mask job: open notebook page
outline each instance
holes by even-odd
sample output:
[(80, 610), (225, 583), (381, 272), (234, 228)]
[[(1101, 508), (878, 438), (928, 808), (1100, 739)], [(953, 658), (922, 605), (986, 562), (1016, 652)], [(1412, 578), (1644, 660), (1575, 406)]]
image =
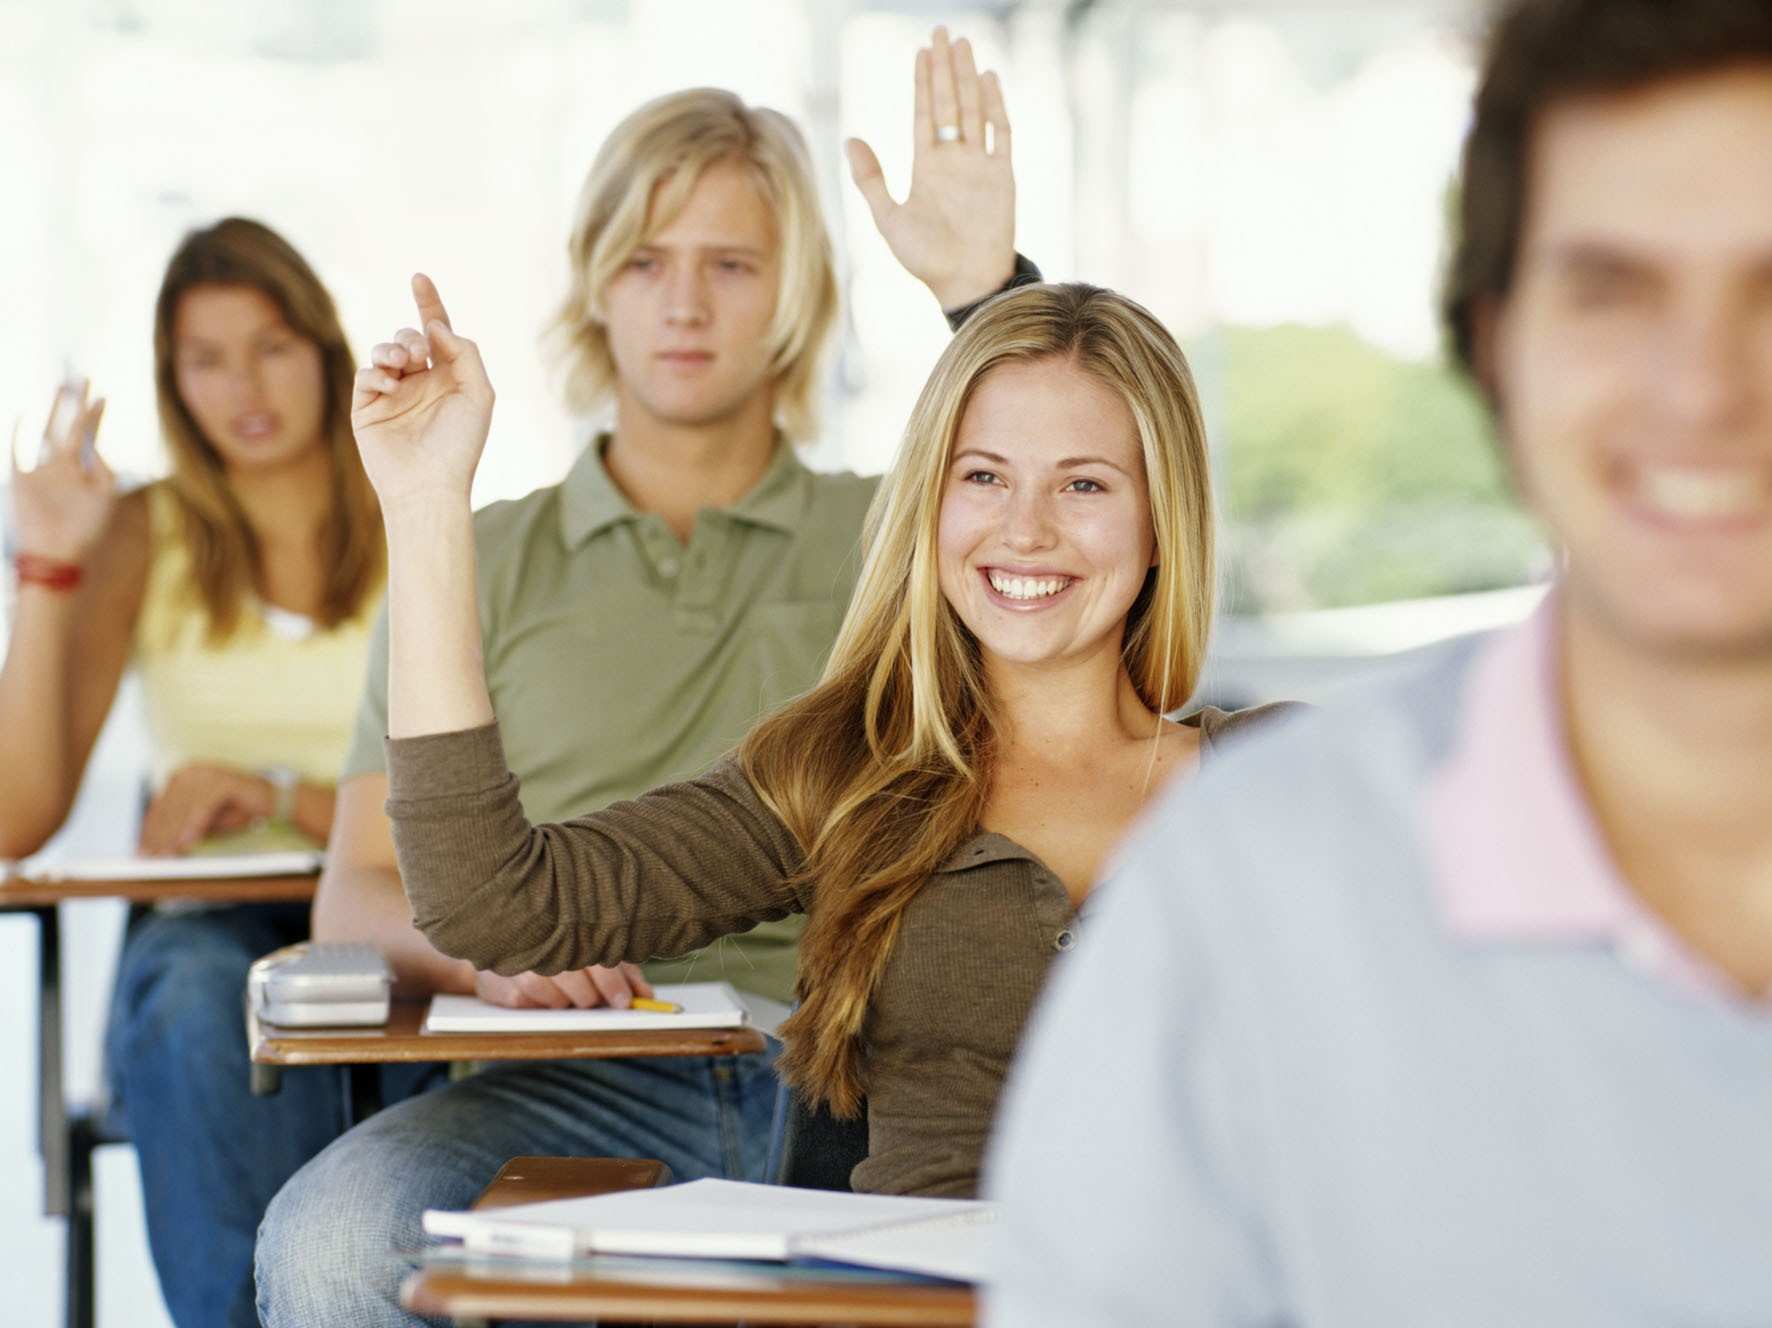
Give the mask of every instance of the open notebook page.
[(992, 1241), (997, 1233), (1000, 1211), (993, 1205), (970, 1205), (962, 1211), (899, 1221), (861, 1229), (799, 1237), (790, 1243), (790, 1255), (797, 1259), (811, 1259), (922, 1275), (975, 1284), (988, 1279)]
[(717, 1180), (700, 1180), (677, 1185), (576, 1199), (553, 1200), (477, 1213), (427, 1211), (423, 1229), (434, 1237), (462, 1239), (469, 1251), (564, 1259), (591, 1253), (682, 1256), (787, 1261), (798, 1238), (920, 1219), (949, 1216), (984, 1206), (973, 1201), (852, 1194)]
[(319, 871), (324, 857), (319, 851), (294, 850), (277, 852), (161, 857), (134, 856), (81, 859), (42, 863), (28, 862), (13, 865), (11, 873), (46, 882), (83, 881), (201, 880), (307, 875)]
[(426, 1033), (489, 1033), (622, 1031), (653, 1029), (723, 1028), (744, 1026), (749, 1020), (748, 1011), (740, 995), (726, 982), (663, 984), (656, 987), (656, 998), (683, 1006), (679, 1014), (595, 1007), (590, 1009), (514, 1009), (493, 1005), (471, 996), (441, 995), (433, 997), (424, 1025)]

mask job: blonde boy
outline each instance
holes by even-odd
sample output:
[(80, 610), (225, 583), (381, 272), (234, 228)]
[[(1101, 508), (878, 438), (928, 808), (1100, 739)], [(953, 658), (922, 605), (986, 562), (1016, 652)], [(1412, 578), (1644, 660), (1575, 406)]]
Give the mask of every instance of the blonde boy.
[[(836, 322), (837, 287), (805, 142), (787, 118), (703, 88), (651, 101), (617, 127), (591, 167), (568, 244), (573, 278), (552, 327), (570, 404), (585, 412), (613, 403), (614, 428), (596, 438), (561, 484), (481, 511), (475, 520), (483, 651), (528, 816), (557, 820), (699, 772), (737, 741), (759, 713), (814, 683), (855, 581), (854, 548), (874, 481), (807, 471), (791, 445), (815, 432), (820, 360)], [(761, 1178), (776, 1093), (772, 1046), (767, 1056), (508, 1065), (405, 1101), (354, 1129), (299, 1173), (270, 1208), (258, 1247), (260, 1313), (266, 1323), (416, 1323), (395, 1302), (401, 1267), (388, 1251), (416, 1247), (424, 1208), (466, 1206), (508, 1157), (524, 1154), (637, 1155), (665, 1159), (677, 1177)], [(441, 956), (412, 927), (385, 818), (386, 619), (377, 635), (358, 732), (342, 779), (329, 866), (315, 908), (315, 935), (376, 942), (408, 992), (472, 992), (503, 1005), (623, 1005), (661, 979), (724, 978), (743, 990), (765, 1023), (791, 999), (797, 927), (769, 923), (706, 953), (644, 967), (498, 976)], [(918, 168), (904, 205), (886, 197), (871, 151), (852, 144), (851, 163), (894, 253), (950, 307), (993, 292), (1017, 271), (1006, 121), (994, 77), (979, 78), (968, 47), (941, 34), (918, 59)], [(398, 369), (429, 350), (411, 329), (372, 357)]]

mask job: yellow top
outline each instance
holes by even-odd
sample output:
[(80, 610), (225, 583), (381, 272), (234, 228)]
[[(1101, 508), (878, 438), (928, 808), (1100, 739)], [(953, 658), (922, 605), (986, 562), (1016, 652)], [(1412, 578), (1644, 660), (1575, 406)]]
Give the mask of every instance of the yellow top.
[[(362, 693), (370, 631), (381, 596), (368, 596), (354, 618), (331, 630), (321, 630), (308, 618), (266, 605), (251, 606), (234, 633), (218, 647), (206, 642), (207, 619), (190, 573), (188, 553), (177, 530), (177, 514), (168, 486), (154, 483), (148, 490), (150, 521), (149, 569), (134, 647), (134, 661), (142, 681), (150, 737), (153, 785), (158, 790), (179, 767), (197, 761), (256, 771), (280, 765), (292, 768), (304, 780), (332, 783), (338, 779)], [(235, 852), (314, 846), (306, 836), (287, 824), (272, 824), (206, 840), (202, 851)]]

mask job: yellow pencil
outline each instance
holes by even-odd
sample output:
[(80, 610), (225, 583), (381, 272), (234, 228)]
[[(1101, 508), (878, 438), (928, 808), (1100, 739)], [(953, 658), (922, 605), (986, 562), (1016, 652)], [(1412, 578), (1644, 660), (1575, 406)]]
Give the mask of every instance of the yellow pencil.
[(648, 998), (635, 997), (631, 1000), (629, 1008), (633, 1010), (671, 1014), (682, 1013), (682, 1006), (676, 1003)]

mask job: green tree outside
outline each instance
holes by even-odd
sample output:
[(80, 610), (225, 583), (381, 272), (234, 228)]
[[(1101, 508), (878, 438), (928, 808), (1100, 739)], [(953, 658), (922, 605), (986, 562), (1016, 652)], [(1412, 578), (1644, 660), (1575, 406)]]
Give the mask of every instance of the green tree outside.
[(1501, 588), (1537, 580), (1546, 560), (1544, 541), (1516, 504), (1482, 405), (1460, 379), (1436, 364), (1402, 359), (1364, 341), (1346, 327), (1227, 327), (1216, 332), (1197, 362), (1212, 369), (1201, 388), (1212, 396), (1226, 541), (1228, 608), (1247, 613), (1342, 606)]

